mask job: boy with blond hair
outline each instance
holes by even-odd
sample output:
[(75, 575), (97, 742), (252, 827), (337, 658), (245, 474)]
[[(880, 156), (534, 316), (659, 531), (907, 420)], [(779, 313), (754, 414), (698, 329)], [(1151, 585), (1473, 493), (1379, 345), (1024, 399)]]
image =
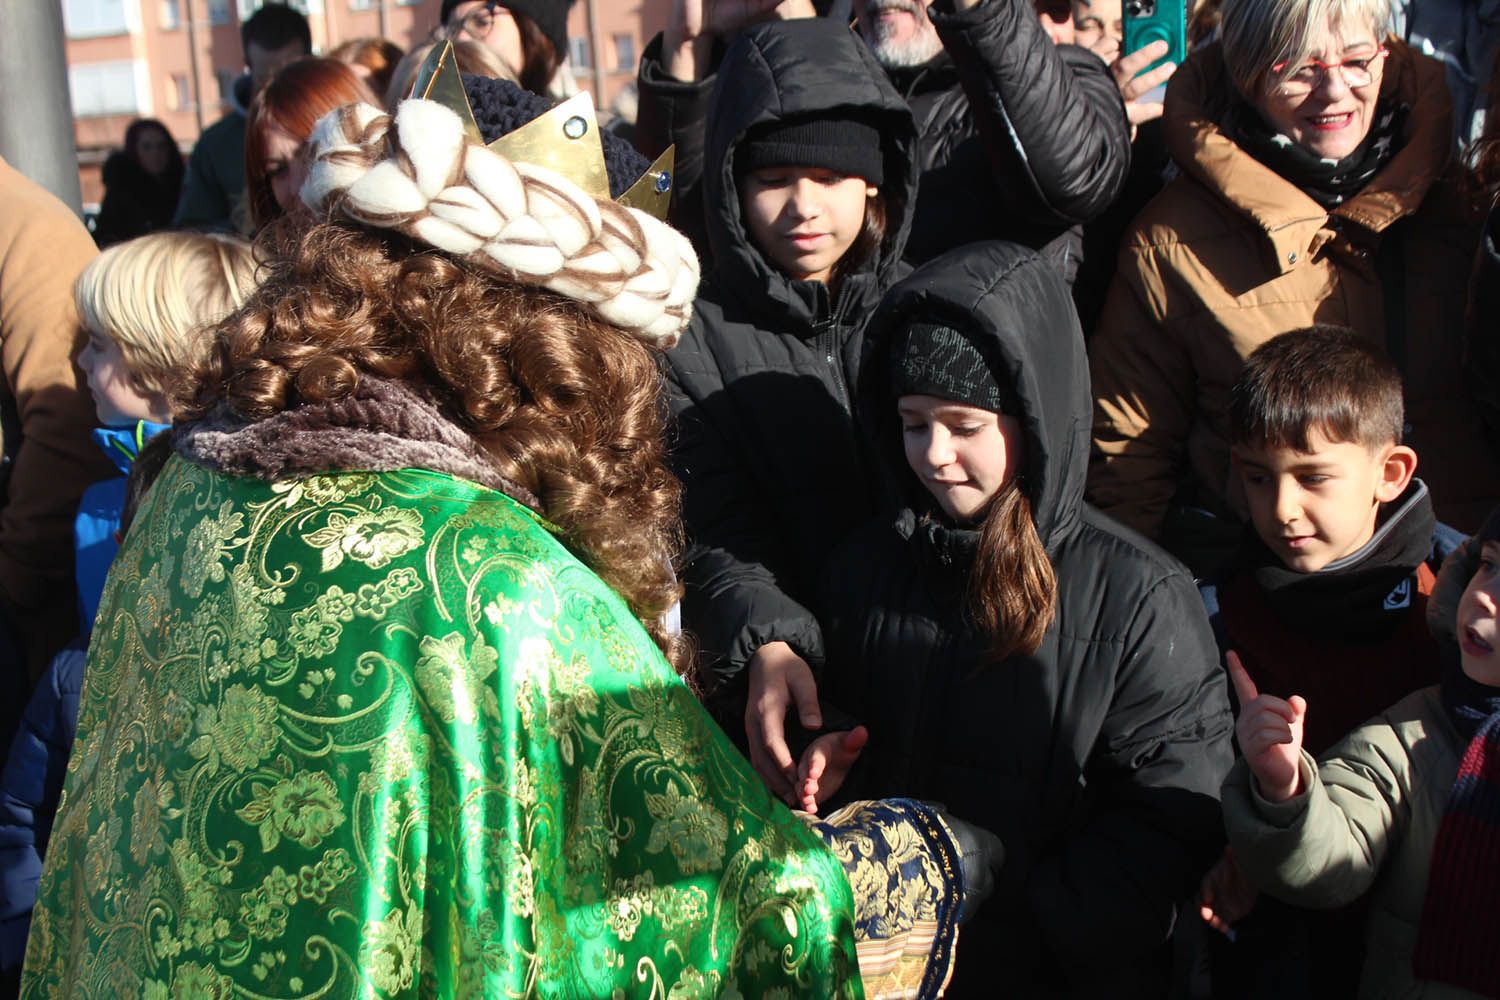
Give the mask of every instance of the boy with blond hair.
[(83, 636), (53, 659), (29, 703), (0, 780), (0, 984), (14, 978), (23, 957), (41, 864), (73, 740), (87, 644), (110, 563), (114, 558), (127, 490), (127, 476), (146, 442), (167, 428), (169, 387), (179, 372), (203, 360), (211, 346), (211, 327), (239, 307), (254, 287), (255, 266), (248, 242), (225, 234), (156, 233), (110, 247), (85, 267), (74, 286), (74, 298), (89, 339), (78, 355), (101, 424), (94, 436), (121, 475), (92, 485), (84, 494), (75, 523), (76, 564)]

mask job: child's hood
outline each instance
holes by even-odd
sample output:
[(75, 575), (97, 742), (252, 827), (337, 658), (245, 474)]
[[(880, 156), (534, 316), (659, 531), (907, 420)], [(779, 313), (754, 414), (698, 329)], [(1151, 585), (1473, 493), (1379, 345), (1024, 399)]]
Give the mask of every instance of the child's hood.
[(911, 113), (865, 45), (844, 25), (822, 17), (765, 22), (741, 33), (726, 54), (718, 72), (705, 147), (704, 208), (717, 282), (729, 285), (745, 299), (768, 296), (779, 303), (795, 303), (814, 294), (810, 283), (792, 281), (780, 273), (751, 243), (743, 222), (734, 158), (747, 133), (758, 126), (810, 115), (855, 114), (879, 128), (885, 150), (884, 181), (880, 188), (887, 205), (887, 234), (871, 268), (876, 289), (887, 287), (895, 275), (909, 228), (917, 188), (916, 137)]
[(1484, 539), (1494, 539), (1500, 535), (1500, 507), (1496, 507), (1488, 516), (1478, 532), (1460, 545), (1445, 559), (1427, 604), (1427, 623), (1430, 631), (1440, 643), (1457, 643), (1457, 613), (1462, 596), (1479, 566)]
[(868, 326), (860, 383), (861, 424), (874, 438), (874, 450), (905, 496), (919, 511), (931, 507), (930, 497), (907, 467), (888, 368), (893, 336), (914, 321), (939, 322), (972, 338), (1000, 383), (1012, 387), (1024, 413), (1019, 415), (1027, 439), (1022, 484), (1031, 502), (1038, 533), (1050, 554), (1067, 534), (1082, 507), (1091, 431), (1091, 392), (1082, 333), (1069, 291), (1057, 269), (1030, 250), (1011, 243), (985, 242), (956, 249), (926, 264), (888, 291)]

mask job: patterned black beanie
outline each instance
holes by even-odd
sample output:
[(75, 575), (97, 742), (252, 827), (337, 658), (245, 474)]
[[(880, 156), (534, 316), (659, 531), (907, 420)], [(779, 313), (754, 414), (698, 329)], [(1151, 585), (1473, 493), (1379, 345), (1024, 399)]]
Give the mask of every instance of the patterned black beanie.
[(1019, 400), (1012, 387), (1000, 385), (976, 344), (961, 332), (947, 326), (925, 323), (914, 323), (896, 335), (891, 354), (891, 383), (894, 396), (926, 395), (974, 406), (1009, 416), (1020, 416), (1022, 412)]
[[(492, 0), (496, 5), (525, 16), (533, 21), (554, 46), (559, 58), (567, 57), (569, 51), (567, 28), (568, 13), (573, 0)], [(454, 8), (466, 0), (442, 0), (440, 24), (446, 25)]]
[(851, 118), (814, 117), (786, 122), (775, 122), (753, 129), (735, 153), (735, 169), (741, 173), (763, 167), (795, 166), (821, 168), (864, 179), (870, 185), (879, 186), (883, 181), (884, 160), (879, 130), (873, 125)]
[[(510, 81), (470, 75), (463, 75), (464, 88), (476, 122), (486, 144), (510, 132), (550, 110), (552, 102), (525, 89)], [(600, 129), (600, 136), (610, 183), (610, 196), (616, 199), (632, 186), (651, 166), (650, 162), (627, 142), (608, 130)]]

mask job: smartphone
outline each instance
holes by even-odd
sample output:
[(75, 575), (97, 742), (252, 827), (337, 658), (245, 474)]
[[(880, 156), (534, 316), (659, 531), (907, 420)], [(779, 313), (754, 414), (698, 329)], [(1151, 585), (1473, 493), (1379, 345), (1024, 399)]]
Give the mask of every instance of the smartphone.
[(1124, 36), (1122, 54), (1131, 54), (1152, 42), (1160, 40), (1168, 42), (1168, 53), (1162, 58), (1152, 63), (1148, 70), (1167, 62), (1181, 66), (1186, 54), (1187, 0), (1124, 0), (1123, 32)]

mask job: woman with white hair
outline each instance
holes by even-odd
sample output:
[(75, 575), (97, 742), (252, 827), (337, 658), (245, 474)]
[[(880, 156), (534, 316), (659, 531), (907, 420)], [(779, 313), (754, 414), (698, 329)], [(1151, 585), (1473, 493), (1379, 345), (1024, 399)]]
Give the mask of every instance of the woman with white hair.
[(1466, 279), (1476, 240), (1475, 218), (1451, 182), (1451, 106), (1441, 66), (1388, 35), (1389, 0), (1228, 0), (1223, 7), (1221, 41), (1196, 51), (1175, 75), (1167, 95), (1163, 128), (1181, 174), (1138, 217), (1121, 248), (1119, 269), (1091, 353), (1095, 406), (1089, 498), (1109, 514), (1155, 538), (1203, 571), (1236, 539), (1245, 511), (1233, 488), (1226, 431), (1228, 390), (1249, 352), (1278, 333), (1320, 322), (1350, 327), (1386, 349), (1403, 373), (1410, 433), (1443, 520), (1473, 530), (1500, 492), (1500, 475), (1480, 437), (1472, 403), (1463, 391), (1460, 345)]

